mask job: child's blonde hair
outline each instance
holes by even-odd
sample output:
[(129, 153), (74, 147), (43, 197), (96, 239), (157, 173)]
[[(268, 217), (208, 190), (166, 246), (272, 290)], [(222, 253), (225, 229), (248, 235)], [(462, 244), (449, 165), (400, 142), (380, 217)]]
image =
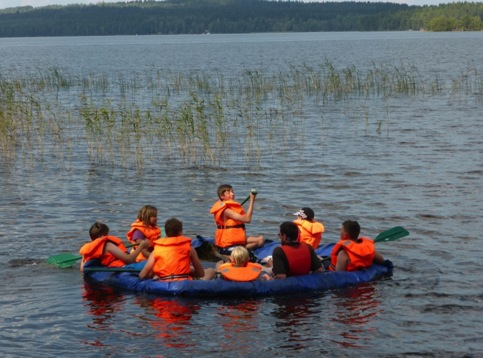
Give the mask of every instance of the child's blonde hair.
[(230, 257), (232, 262), (235, 267), (242, 267), (246, 266), (249, 260), (249, 255), (248, 251), (245, 247), (241, 246), (236, 246), (232, 251)]

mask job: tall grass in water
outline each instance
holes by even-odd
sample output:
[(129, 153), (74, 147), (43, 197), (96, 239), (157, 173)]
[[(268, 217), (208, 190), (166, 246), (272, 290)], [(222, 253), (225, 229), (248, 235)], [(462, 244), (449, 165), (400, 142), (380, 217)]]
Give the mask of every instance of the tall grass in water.
[[(180, 73), (153, 68), (144, 73), (137, 72), (127, 76), (117, 73), (71, 75), (62, 69), (46, 69), (35, 75), (0, 77), (0, 146), (2, 160), (13, 160), (21, 153), (32, 160), (50, 155), (65, 158), (62, 153), (85, 148), (86, 160), (91, 163), (101, 162), (116, 166), (134, 167), (142, 169), (167, 161), (199, 165), (220, 165), (226, 160), (239, 157), (242, 148), (243, 158), (247, 163), (260, 162), (263, 150), (268, 150), (289, 138), (295, 145), (302, 142), (306, 131), (302, 121), (307, 107), (317, 108), (322, 118), (324, 109), (331, 102), (345, 103), (365, 124), (366, 130), (370, 130), (372, 120), (375, 133), (381, 133), (385, 123), (389, 123), (391, 99), (403, 96), (438, 95), (461, 93), (482, 93), (483, 81), (481, 74), (471, 66), (463, 73), (445, 79), (422, 76), (415, 66), (402, 64), (398, 67), (374, 64), (364, 71), (352, 65), (341, 69), (326, 59), (319, 66), (292, 65), (285, 71), (273, 73), (258, 69), (245, 69), (231, 76), (217, 72)], [(357, 103), (380, 97), (387, 103), (385, 120), (371, 118), (366, 104), (361, 108)]]
[(18, 136), (16, 132), (17, 114), (17, 110), (15, 107), (15, 92), (11, 85), (4, 81), (0, 81), (0, 145), (2, 156), (7, 159), (15, 158), (18, 139)]
[(19, 153), (28, 159), (32, 161), (34, 156), (42, 157), (43, 153), (43, 139), (50, 135), (48, 124), (44, 122), (43, 111), (39, 100), (32, 94), (24, 93), (19, 82), (0, 81), (0, 145), (2, 156), (6, 159), (15, 159)]

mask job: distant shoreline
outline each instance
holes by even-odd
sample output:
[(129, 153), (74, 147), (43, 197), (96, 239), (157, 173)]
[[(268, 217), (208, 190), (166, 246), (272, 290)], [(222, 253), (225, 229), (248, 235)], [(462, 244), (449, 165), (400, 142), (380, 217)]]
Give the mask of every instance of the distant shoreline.
[(153, 1), (83, 5), (58, 5), (39, 7), (25, 6), (0, 10), (0, 37), (32, 37), (87, 36), (191, 34), (224, 34), (286, 32), (405, 31), (483, 31), (483, 22), (480, 16), (483, 11), (483, 3), (462, 2), (432, 6), (409, 6), (405, 4), (385, 3), (336, 2), (314, 3), (268, 1), (256, 0), (198, 0), (194, 2), (187, 0), (169, 0), (164, 2)]

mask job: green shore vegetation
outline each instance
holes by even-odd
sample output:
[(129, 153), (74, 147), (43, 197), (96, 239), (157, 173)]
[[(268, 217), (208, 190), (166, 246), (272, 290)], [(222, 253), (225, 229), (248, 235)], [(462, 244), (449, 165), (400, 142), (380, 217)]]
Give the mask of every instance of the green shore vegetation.
[(319, 2), (248, 0), (167, 0), (163, 1), (137, 0), (87, 5), (49, 6), (39, 7), (25, 6), (0, 10), (0, 37), (75, 36), (173, 34), (291, 32), (358, 31), (406, 31), (410, 30), (437, 31), (483, 31), (483, 2), (462, 2), (429, 6), (412, 6), (388, 2)]

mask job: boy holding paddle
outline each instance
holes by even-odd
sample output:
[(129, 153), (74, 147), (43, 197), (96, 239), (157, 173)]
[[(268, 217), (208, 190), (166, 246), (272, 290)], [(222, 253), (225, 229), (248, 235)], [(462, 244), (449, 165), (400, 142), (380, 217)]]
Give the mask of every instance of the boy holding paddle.
[(217, 192), (219, 199), (211, 208), (210, 213), (214, 215), (214, 218), (217, 228), (215, 235), (215, 244), (222, 252), (240, 244), (250, 250), (263, 246), (264, 242), (263, 236), (251, 236), (247, 237), (245, 228), (245, 224), (250, 223), (252, 219), (253, 212), (256, 195), (256, 191), (251, 192), (249, 198), (249, 206), (246, 213), (241, 204), (235, 201), (235, 194), (231, 185), (223, 184), (218, 187)]

